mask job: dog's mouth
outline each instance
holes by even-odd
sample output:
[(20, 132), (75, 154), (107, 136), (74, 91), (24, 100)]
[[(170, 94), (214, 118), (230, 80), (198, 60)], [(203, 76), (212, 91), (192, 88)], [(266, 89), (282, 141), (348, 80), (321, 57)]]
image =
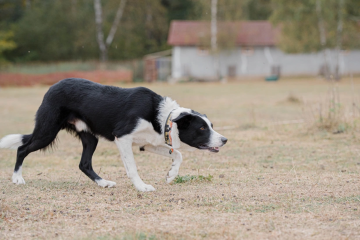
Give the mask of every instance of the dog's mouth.
[(209, 147), (204, 145), (200, 145), (199, 148), (200, 149), (204, 150), (208, 150), (208, 151), (216, 153), (219, 152), (219, 147)]

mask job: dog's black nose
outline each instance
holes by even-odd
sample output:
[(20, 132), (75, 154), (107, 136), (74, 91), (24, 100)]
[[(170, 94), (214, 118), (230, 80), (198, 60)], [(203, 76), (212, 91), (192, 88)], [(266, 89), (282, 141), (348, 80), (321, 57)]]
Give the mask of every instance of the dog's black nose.
[(227, 138), (223, 137), (221, 137), (221, 142), (222, 140), (223, 144), (226, 144), (228, 140)]

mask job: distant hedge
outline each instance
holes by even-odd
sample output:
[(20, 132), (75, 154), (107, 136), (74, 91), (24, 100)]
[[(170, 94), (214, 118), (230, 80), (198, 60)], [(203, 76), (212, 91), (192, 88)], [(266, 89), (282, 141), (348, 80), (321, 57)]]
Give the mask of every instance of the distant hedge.
[(68, 78), (82, 78), (90, 80), (94, 82), (102, 83), (119, 82), (132, 82), (132, 72), (128, 70), (108, 71), (110, 70), (98, 70), (96, 71), (89, 71), (83, 72), (79, 71), (65, 72), (61, 72), (45, 74), (29, 74), (7, 73), (0, 73), (0, 86), (21, 86), (44, 85), (51, 85), (63, 79)]

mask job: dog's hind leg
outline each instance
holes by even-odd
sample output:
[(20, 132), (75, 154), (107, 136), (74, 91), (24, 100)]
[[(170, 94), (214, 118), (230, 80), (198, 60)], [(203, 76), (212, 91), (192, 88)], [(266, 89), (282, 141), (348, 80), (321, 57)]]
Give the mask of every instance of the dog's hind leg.
[(42, 104), (37, 112), (36, 117), (36, 121), (34, 130), (32, 134), (28, 135), (23, 135), (23, 145), (19, 146), (17, 152), (17, 157), (13, 175), (12, 178), (13, 183), (18, 184), (26, 184), (22, 176), (22, 167), (24, 159), (32, 152), (49, 147), (54, 141), (58, 133), (61, 129), (62, 124), (64, 119), (62, 119), (61, 115), (59, 110), (48, 105)]
[(132, 140), (130, 136), (126, 136), (119, 138), (115, 138), (115, 142), (120, 152), (121, 158), (123, 162), (128, 176), (131, 180), (137, 190), (145, 192), (146, 191), (155, 191), (155, 189), (153, 186), (145, 184), (142, 180), (138, 174), (136, 165), (133, 154), (132, 147)]
[(147, 145), (145, 146), (140, 148), (141, 151), (148, 151), (157, 154), (167, 157), (172, 158), (173, 163), (171, 168), (166, 177), (166, 182), (169, 183), (173, 181), (174, 179), (178, 174), (180, 166), (182, 162), (182, 154), (178, 151), (168, 146), (157, 146)]
[(48, 147), (56, 138), (57, 134), (60, 130), (60, 126), (56, 124), (52, 126), (48, 124), (45, 130), (42, 126), (39, 130), (40, 123), (35, 128), (33, 134), (30, 135), (26, 135), (28, 139), (24, 144), (18, 148), (17, 153), (17, 158), (12, 179), (13, 183), (18, 184), (26, 184), (22, 176), (22, 167), (24, 159), (32, 152)]
[(12, 177), (12, 182), (16, 184), (25, 184), (25, 181), (22, 176), (22, 166), (24, 159), (27, 155), (24, 156), (24, 152), (18, 149), (22, 149), (22, 147), (28, 143), (32, 136), (32, 134), (28, 135), (25, 136), (27, 136), (26, 140), (22, 137), (23, 141), (19, 144), (21, 144), (18, 148), (17, 154), (17, 158), (14, 170)]
[(98, 140), (95, 136), (90, 133), (81, 131), (78, 134), (81, 139), (83, 147), (83, 151), (81, 159), (79, 166), (80, 170), (84, 173), (92, 180), (96, 182), (99, 186), (104, 187), (109, 187), (109, 188), (114, 186), (117, 184), (114, 182), (105, 180), (98, 176), (94, 171), (92, 167), (92, 157), (95, 150), (97, 146)]

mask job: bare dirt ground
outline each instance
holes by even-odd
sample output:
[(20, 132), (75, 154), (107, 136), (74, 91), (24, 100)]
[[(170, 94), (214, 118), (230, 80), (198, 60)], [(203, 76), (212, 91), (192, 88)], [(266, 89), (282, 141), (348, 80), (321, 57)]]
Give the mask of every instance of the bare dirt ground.
[[(207, 114), (217, 130), (230, 140), (217, 155), (201, 151), (183, 153), (184, 161), (180, 169), (180, 175), (213, 175), (212, 181), (197, 181), (168, 185), (164, 181), (171, 164), (170, 159), (133, 149), (141, 178), (156, 188), (156, 192), (140, 193), (135, 190), (127, 177), (116, 146), (112, 143), (101, 140), (94, 156), (94, 167), (101, 177), (117, 182), (116, 188), (104, 189), (91, 182), (78, 168), (82, 148), (80, 142), (65, 132), (60, 133), (57, 148), (47, 153), (35, 152), (24, 161), (23, 174), (26, 184), (18, 186), (11, 182), (16, 152), (12, 150), (0, 150), (0, 239), (360, 239), (360, 135), (358, 129), (360, 79), (355, 79), (353, 85), (348, 78), (338, 84), (339, 126), (329, 132), (312, 126), (318, 123), (320, 114), (328, 105), (330, 84), (318, 79), (286, 79), (273, 83), (256, 81), (222, 84), (206, 84), (192, 83), (172, 85), (164, 84), (144, 85), (157, 92), (177, 100), (182, 105)], [(13, 133), (28, 133), (32, 132), (34, 115), (48, 87), (0, 88), (0, 136)], [(136, 86), (128, 84), (122, 87)]]

